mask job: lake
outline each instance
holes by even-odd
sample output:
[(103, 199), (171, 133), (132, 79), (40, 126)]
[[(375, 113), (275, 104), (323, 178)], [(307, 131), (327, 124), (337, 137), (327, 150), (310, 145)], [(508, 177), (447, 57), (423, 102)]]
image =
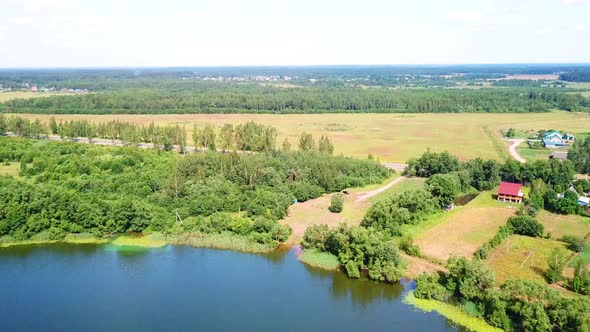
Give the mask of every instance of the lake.
[(365, 279), (353, 280), (338, 272), (328, 272), (308, 267), (298, 261), (293, 250), (281, 250), (265, 255), (247, 254), (227, 251), (176, 246), (152, 249), (119, 250), (110, 245), (76, 245), (55, 244), (40, 246), (23, 246), (0, 249), (0, 330), (5, 331), (419, 331), (456, 331), (461, 330), (437, 314), (420, 312), (402, 302), (403, 295), (413, 286), (409, 282), (393, 285), (382, 284)]

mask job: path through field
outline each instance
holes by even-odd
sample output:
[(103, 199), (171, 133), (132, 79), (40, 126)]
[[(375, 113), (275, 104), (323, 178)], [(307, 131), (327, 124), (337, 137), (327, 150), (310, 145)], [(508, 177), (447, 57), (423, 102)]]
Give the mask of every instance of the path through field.
[(382, 187), (369, 191), (356, 194), (358, 195), (357, 198), (358, 201), (362, 201), (374, 196), (385, 191), (398, 183), (407, 179), (404, 175), (402, 177), (395, 179), (386, 185)]
[(332, 213), (328, 209), (333, 194), (327, 194), (315, 199), (310, 200), (292, 205), (288, 211), (288, 216), (284, 218), (281, 222), (291, 228), (293, 232), (288, 241), (291, 244), (298, 244), (303, 237), (306, 228), (312, 225), (325, 224), (331, 227), (335, 227), (344, 222), (350, 225), (358, 225), (362, 220), (364, 214), (371, 204), (369, 198), (374, 196), (387, 190), (406, 179), (406, 177), (401, 177), (393, 180), (383, 186), (376, 189), (364, 192), (351, 192), (344, 196), (344, 210), (340, 213)]
[(524, 163), (527, 161), (518, 153), (517, 148), (518, 146), (526, 140), (523, 139), (508, 139), (506, 140), (512, 142), (511, 146), (509, 147), (509, 151), (512, 157), (516, 160), (522, 163)]

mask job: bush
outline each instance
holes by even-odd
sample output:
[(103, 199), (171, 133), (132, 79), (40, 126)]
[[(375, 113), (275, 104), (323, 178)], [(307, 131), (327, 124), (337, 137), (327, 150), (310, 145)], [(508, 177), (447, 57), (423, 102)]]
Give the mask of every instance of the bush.
[(565, 235), (561, 240), (564, 242), (568, 243), (568, 249), (569, 249), (575, 252), (581, 252), (584, 248), (585, 244), (583, 239), (579, 237), (569, 235)]
[(533, 218), (527, 215), (509, 217), (507, 224), (512, 230), (514, 234), (516, 234), (533, 237), (542, 237), (544, 230), (544, 226)]
[(560, 280), (564, 269), (567, 263), (567, 251), (561, 247), (557, 247), (552, 250), (547, 260), (548, 265), (547, 276), (546, 274), (547, 279), (550, 283), (554, 283)]
[(402, 251), (411, 256), (417, 257), (421, 257), (421, 255), (420, 248), (416, 245), (414, 244), (413, 239), (411, 236), (404, 236), (400, 241), (399, 246)]
[(414, 291), (414, 295), (418, 298), (425, 299), (433, 299), (441, 301), (445, 300), (447, 296), (447, 292), (445, 288), (441, 285), (440, 281), (440, 276), (436, 273), (421, 273), (416, 279), (416, 287)]
[(343, 198), (342, 194), (338, 193), (334, 194), (331, 198), (331, 203), (329, 207), (329, 211), (335, 213), (339, 213), (342, 211), (343, 207)]

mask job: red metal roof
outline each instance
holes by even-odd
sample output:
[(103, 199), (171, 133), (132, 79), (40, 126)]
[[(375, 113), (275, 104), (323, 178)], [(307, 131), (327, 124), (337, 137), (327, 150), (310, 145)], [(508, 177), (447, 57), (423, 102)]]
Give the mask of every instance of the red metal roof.
[(517, 183), (503, 182), (501, 182), (501, 183), (498, 190), (498, 194), (514, 196), (518, 196), (521, 191), (522, 185)]

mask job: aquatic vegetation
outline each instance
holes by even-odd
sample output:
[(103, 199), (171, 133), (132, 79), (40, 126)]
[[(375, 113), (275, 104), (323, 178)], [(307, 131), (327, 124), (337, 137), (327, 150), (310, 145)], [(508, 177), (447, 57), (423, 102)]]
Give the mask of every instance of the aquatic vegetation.
[(430, 312), (435, 311), (454, 323), (467, 328), (467, 329), (478, 332), (501, 332), (501, 329), (491, 326), (482, 319), (475, 317), (469, 315), (459, 307), (436, 300), (422, 299), (415, 298), (413, 291), (410, 291), (406, 296), (403, 301), (407, 304), (411, 305), (425, 312)]
[(166, 246), (168, 244), (165, 237), (160, 233), (154, 233), (146, 235), (140, 236), (136, 236), (122, 235), (117, 237), (109, 243), (115, 246), (123, 247), (125, 246), (134, 247), (157, 248)]
[(306, 249), (298, 258), (300, 261), (310, 266), (327, 270), (336, 270), (339, 268), (340, 264), (337, 257), (331, 253), (325, 252), (320, 251), (315, 249)]

